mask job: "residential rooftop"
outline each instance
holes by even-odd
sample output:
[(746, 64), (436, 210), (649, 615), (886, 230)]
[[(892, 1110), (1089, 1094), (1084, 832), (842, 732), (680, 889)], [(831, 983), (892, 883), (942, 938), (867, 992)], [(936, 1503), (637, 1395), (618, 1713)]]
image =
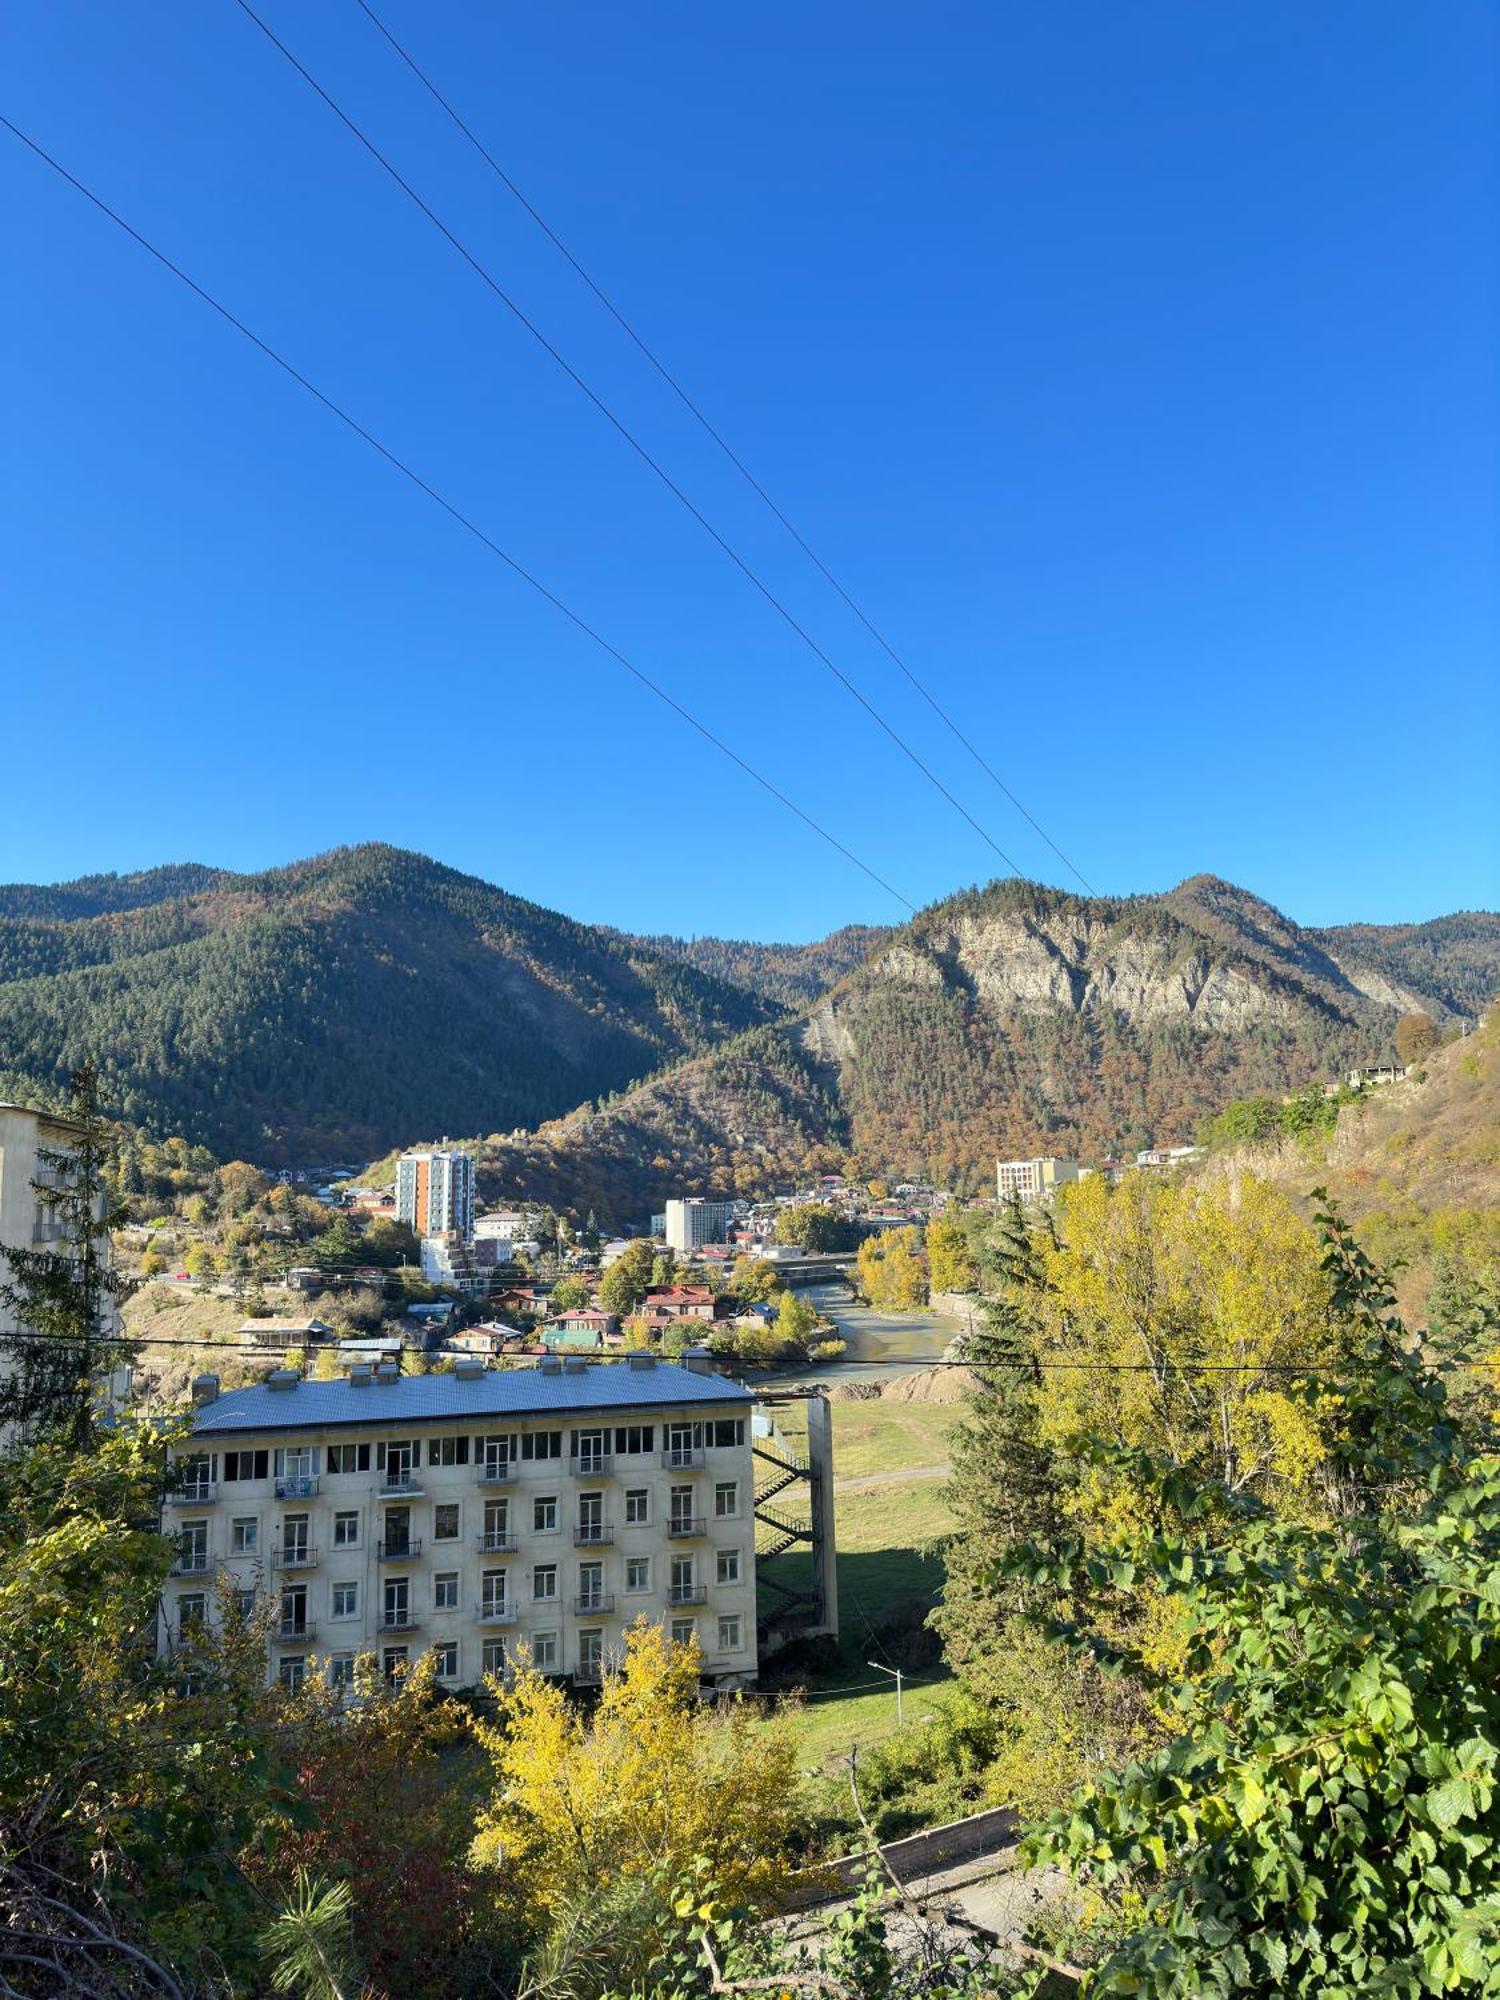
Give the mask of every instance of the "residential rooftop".
[(356, 1385), (347, 1381), (296, 1381), (293, 1386), (273, 1387), (265, 1383), (224, 1393), (198, 1409), (191, 1429), (194, 1436), (254, 1431), (260, 1432), (501, 1418), (583, 1415), (604, 1411), (697, 1405), (746, 1406), (754, 1400), (744, 1385), (652, 1358), (649, 1366), (631, 1365), (629, 1359), (571, 1370), (534, 1367), (487, 1371), (477, 1376), (437, 1374)]

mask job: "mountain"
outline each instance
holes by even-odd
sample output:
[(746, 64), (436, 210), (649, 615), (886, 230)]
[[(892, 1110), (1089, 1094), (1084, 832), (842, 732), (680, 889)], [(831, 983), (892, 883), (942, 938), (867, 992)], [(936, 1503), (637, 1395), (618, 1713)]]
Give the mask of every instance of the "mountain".
[(188, 866), (128, 877), (99, 876), (49, 889), (0, 888), (0, 1096), (53, 1102), (69, 1068), (91, 1053), (100, 1067), (108, 1111), (153, 1131), (177, 1131), (218, 1151), (271, 1165), (299, 1159), (367, 1156), (426, 1135), (532, 1126), (770, 1018), (769, 1003), (675, 958), (564, 917), (409, 852), (364, 845), (253, 876)]
[(851, 925), (803, 945), (757, 943), (711, 937), (684, 939), (667, 935), (634, 937), (628, 941), (661, 955), (678, 959), (785, 1009), (794, 1010), (817, 998), (863, 961), (878, 942), (890, 933), (887, 926)]
[(1043, 1151), (1092, 1156), (1190, 1138), (1201, 1119), (1237, 1096), (1289, 1089), (1354, 1064), (1389, 1058), (1400, 1014), (1422, 1008), (1447, 1025), (1471, 993), (1500, 988), (1500, 919), (1443, 919), (1398, 946), (1381, 941), (1367, 956), (1358, 933), (1305, 931), (1260, 899), (1213, 877), (1196, 877), (1159, 896), (1085, 898), (1023, 882), (1005, 882), (953, 896), (879, 939), (865, 961), (795, 1017), (737, 1040), (544, 1131), (486, 1148), (481, 1163), (497, 1192), (539, 1183), (557, 1200), (576, 1185), (601, 1215), (637, 1220), (676, 1186), (748, 1191), (837, 1154), (867, 1173), (923, 1174), (977, 1190), (988, 1185), (994, 1159)]

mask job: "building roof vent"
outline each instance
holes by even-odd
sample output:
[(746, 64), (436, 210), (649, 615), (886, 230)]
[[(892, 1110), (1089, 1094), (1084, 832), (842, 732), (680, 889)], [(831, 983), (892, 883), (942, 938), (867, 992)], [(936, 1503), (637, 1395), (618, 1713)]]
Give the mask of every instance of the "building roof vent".
[(300, 1371), (288, 1368), (281, 1368), (270, 1371), (266, 1379), (266, 1385), (270, 1390), (287, 1391), (294, 1389), (300, 1381)]
[(485, 1372), (483, 1362), (477, 1358), (461, 1358), (455, 1362), (452, 1371), (453, 1375), (459, 1379), (470, 1380), (478, 1379)]
[(193, 1403), (199, 1407), (216, 1401), (220, 1392), (220, 1378), (216, 1373), (206, 1372), (195, 1376), (192, 1381), (191, 1392)]
[(649, 1352), (640, 1350), (630, 1350), (627, 1355), (627, 1367), (633, 1371), (649, 1370), (655, 1367), (655, 1355)]
[(348, 1379), (350, 1386), (366, 1387), (371, 1385), (373, 1374), (372, 1366), (367, 1362), (357, 1362), (348, 1369)]
[(701, 1346), (691, 1346), (684, 1349), (680, 1358), (683, 1366), (691, 1372), (698, 1374), (711, 1374), (715, 1372), (712, 1354), (708, 1348)]
[(582, 1357), (564, 1357), (564, 1372), (568, 1374), (580, 1374), (584, 1372), (588, 1365)]
[(374, 1367), (374, 1380), (381, 1385), (386, 1385), (396, 1382), (400, 1377), (400, 1369), (399, 1364), (383, 1362)]
[(554, 1376), (562, 1373), (562, 1362), (560, 1357), (550, 1355), (541, 1358), (538, 1364), (538, 1373), (544, 1376)]

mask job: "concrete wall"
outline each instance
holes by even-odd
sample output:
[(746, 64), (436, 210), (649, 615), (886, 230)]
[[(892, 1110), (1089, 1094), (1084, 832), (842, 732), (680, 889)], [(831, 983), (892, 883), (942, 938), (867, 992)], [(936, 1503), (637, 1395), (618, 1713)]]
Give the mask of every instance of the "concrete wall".
[[(880, 1853), (900, 1881), (905, 1885), (1013, 1846), (1019, 1824), (1018, 1816), (1006, 1807), (975, 1814), (881, 1846)], [(861, 1884), (868, 1866), (868, 1856), (859, 1854), (839, 1858), (816, 1871), (805, 1871), (795, 1880), (788, 1904), (796, 1910), (838, 1899)]]

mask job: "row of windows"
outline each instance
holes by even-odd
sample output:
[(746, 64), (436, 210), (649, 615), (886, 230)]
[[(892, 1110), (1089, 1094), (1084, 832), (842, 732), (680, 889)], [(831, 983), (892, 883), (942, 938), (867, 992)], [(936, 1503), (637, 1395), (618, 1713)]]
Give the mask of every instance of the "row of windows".
[[(229, 1450), (223, 1454), (223, 1479), (229, 1483), (258, 1479), (312, 1477), (372, 1471), (412, 1473), (422, 1464), (422, 1438)], [(427, 1464), (432, 1467), (557, 1460), (563, 1456), (563, 1430), (434, 1435), (427, 1440)], [(649, 1455), (656, 1450), (657, 1425), (575, 1427), (567, 1434), (571, 1458)], [(661, 1426), (664, 1449), (670, 1453), (743, 1446), (745, 1435), (744, 1418), (670, 1422)], [(188, 1483), (215, 1478), (218, 1453), (197, 1453), (185, 1458)]]
[[(560, 1671), (560, 1636), (555, 1630), (530, 1634), (524, 1643), (534, 1666), (544, 1674)], [(462, 1684), (465, 1649), (460, 1639), (441, 1640), (431, 1648), (440, 1682)], [(481, 1674), (503, 1676), (509, 1668), (512, 1642), (496, 1637), (482, 1640), (478, 1654), (478, 1670)], [(606, 1658), (603, 1631), (579, 1631), (579, 1671), (587, 1676), (597, 1676)], [(716, 1620), (717, 1651), (721, 1654), (739, 1653), (744, 1647), (744, 1622), (740, 1614), (724, 1614)], [(285, 1655), (277, 1662), (280, 1685), (294, 1692), (304, 1684), (310, 1664), (306, 1655)], [(356, 1654), (346, 1651), (329, 1656), (326, 1669), (329, 1683), (336, 1688), (354, 1686)], [(397, 1680), (410, 1665), (410, 1649), (404, 1645), (384, 1648), (379, 1661), (387, 1680)], [(673, 1643), (687, 1645), (701, 1637), (695, 1619), (672, 1619), (669, 1632)]]
[[(312, 1585), (288, 1583), (279, 1591), (279, 1620), (281, 1637), (297, 1637), (315, 1614)], [(508, 1566), (482, 1570), (477, 1615), (492, 1616), (510, 1609), (517, 1601)], [(606, 1609), (606, 1564), (595, 1559), (577, 1564), (575, 1610)], [(413, 1617), (418, 1607), (412, 1579), (402, 1576), (385, 1578), (380, 1587), (380, 1611), (386, 1622)], [(361, 1582), (357, 1579), (334, 1579), (328, 1586), (329, 1616), (335, 1621), (361, 1618)], [(520, 1577), (529, 1574), (531, 1602), (560, 1602), (561, 1565), (549, 1562), (514, 1572)], [(208, 1600), (205, 1591), (179, 1592), (173, 1605), (179, 1638), (208, 1618)], [(431, 1575), (433, 1612), (462, 1611), (460, 1571), (436, 1571)], [(637, 1556), (624, 1560), (624, 1590), (627, 1595), (647, 1594), (653, 1589), (653, 1557)], [(669, 1560), (668, 1593), (676, 1597), (699, 1588), (696, 1560), (691, 1556), (674, 1556)], [(721, 1549), (714, 1553), (714, 1581), (721, 1586), (739, 1585), (746, 1575), (741, 1549)], [(235, 1600), (242, 1615), (252, 1617), (258, 1603), (256, 1591), (237, 1591)]]
[[(561, 1495), (539, 1493), (525, 1503), (506, 1495), (482, 1501), (482, 1535), (484, 1544), (518, 1533), (525, 1524), (537, 1535), (561, 1530)], [(207, 1565), (209, 1522), (204, 1520), (182, 1522), (177, 1531), (179, 1567)], [(261, 1517), (244, 1515), (229, 1517), (229, 1554), (241, 1557), (261, 1554)], [(283, 1554), (308, 1548), (312, 1516), (299, 1512), (284, 1515), (275, 1526), (274, 1549)], [(689, 1528), (696, 1521), (697, 1487), (684, 1482), (668, 1489), (667, 1529)], [(443, 1502), (432, 1507), (431, 1536), (434, 1543), (463, 1539), (463, 1502)], [(416, 1510), (404, 1503), (384, 1508), (382, 1545), (411, 1544)], [(350, 1548), (362, 1545), (363, 1511), (334, 1508), (331, 1525), (333, 1547)], [(652, 1521), (652, 1489), (626, 1489), (623, 1496), (623, 1526), (647, 1527)], [(582, 1531), (605, 1531), (604, 1493), (579, 1493), (576, 1526)], [(738, 1481), (716, 1481), (713, 1486), (713, 1519), (737, 1520), (740, 1510)]]

